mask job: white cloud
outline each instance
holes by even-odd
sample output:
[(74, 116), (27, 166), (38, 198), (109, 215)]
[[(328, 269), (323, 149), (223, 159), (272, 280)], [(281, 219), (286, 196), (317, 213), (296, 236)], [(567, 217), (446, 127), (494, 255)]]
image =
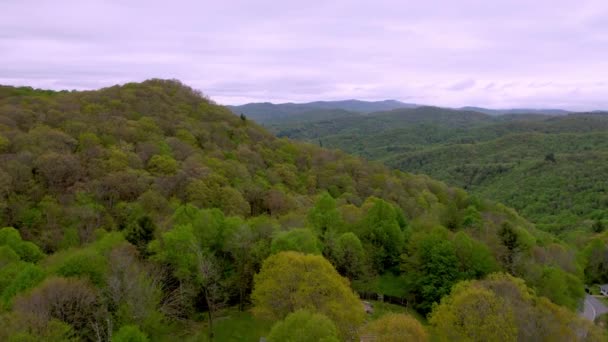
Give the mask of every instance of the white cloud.
[(201, 90), (221, 103), (239, 103), (251, 101), (301, 101), (350, 98), (373, 99), (392, 98), (445, 106), (483, 105), (493, 107), (562, 107), (570, 109), (608, 108), (608, 85), (604, 81), (608, 75), (608, 3), (602, 0), (567, 1), (563, 0), (526, 1), (522, 0), (487, 1), (483, 0), (439, 1), (308, 1), (304, 2), (248, 1), (131, 1), (3, 0), (0, 4), (0, 83), (57, 88), (92, 88), (154, 77), (177, 78)]

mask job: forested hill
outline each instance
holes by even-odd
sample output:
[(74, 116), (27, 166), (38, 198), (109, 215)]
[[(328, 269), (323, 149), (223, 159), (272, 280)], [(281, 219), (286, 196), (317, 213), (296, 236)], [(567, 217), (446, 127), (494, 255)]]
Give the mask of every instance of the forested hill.
[(527, 109), (523, 108), (509, 109), (491, 109), (478, 107), (468, 106), (466, 107), (458, 108), (461, 110), (468, 110), (493, 115), (523, 114), (530, 114), (553, 115), (565, 115), (573, 112), (560, 109)]
[[(422, 107), (432, 107), (426, 105), (407, 103), (394, 100), (374, 101), (345, 100), (341, 101), (319, 101), (304, 103), (249, 103), (241, 105), (227, 106), (237, 115), (243, 114), (262, 124), (279, 124), (332, 119), (338, 116), (362, 116), (366, 114), (403, 109), (412, 109)], [(494, 116), (518, 114), (557, 115), (564, 115), (572, 113), (566, 110), (554, 109), (491, 109), (479, 107), (464, 107), (460, 108), (440, 108), (443, 110), (466, 111), (486, 114)]]
[[(600, 331), (574, 313), (583, 296), (583, 278), (600, 274), (589, 253), (579, 255), (551, 235), (540, 231), (508, 207), (474, 197), (426, 176), (408, 174), (337, 151), (273, 136), (245, 116), (238, 116), (177, 81), (152, 80), (93, 91), (57, 92), (0, 86), (0, 228), (0, 271), (0, 340), (93, 341), (169, 340), (176, 338), (208, 340), (255, 339), (268, 335), (270, 341), (282, 341), (295, 322), (305, 321), (328, 341), (357, 339), (360, 334), (381, 334), (385, 319), (366, 315), (355, 292), (391, 295), (409, 303), (410, 314), (429, 317), (426, 327), (403, 313), (393, 318), (422, 340), (431, 335), (457, 339), (476, 334), (487, 340), (537, 340), (542, 336), (566, 336), (601, 341)], [(472, 319), (463, 325), (454, 313), (477, 305), (480, 299), (489, 310), (465, 314)], [(478, 332), (477, 319), (492, 320), (498, 328)]]
[(321, 118), (327, 119), (333, 117), (339, 113), (343, 116), (351, 116), (374, 112), (390, 110), (401, 108), (416, 108), (416, 104), (405, 103), (395, 100), (373, 101), (347, 100), (341, 101), (320, 101), (305, 103), (285, 103), (275, 104), (266, 102), (264, 103), (251, 103), (235, 106), (227, 106), (237, 115), (243, 114), (260, 123), (266, 123), (289, 122), (314, 119), (316, 112), (322, 114)]
[(426, 174), (452, 185), (462, 187), (482, 197), (502, 202), (517, 209), (523, 216), (540, 224), (545, 229), (561, 234), (577, 235), (581, 231), (589, 232), (597, 227), (608, 223), (608, 191), (606, 158), (608, 151), (608, 113), (574, 113), (556, 116), (532, 113), (494, 116), (468, 111), (458, 111), (427, 107), (369, 114), (365, 117), (312, 120), (306, 122), (277, 124), (269, 127), (279, 135), (308, 141), (332, 148), (338, 148), (370, 159), (382, 161), (388, 165), (409, 172)]
[[(332, 145), (334, 137), (357, 140), (358, 137), (365, 137), (365, 141), (360, 141), (359, 144), (376, 144), (378, 140), (384, 138), (384, 133), (392, 133), (398, 129), (439, 126), (445, 130), (461, 129), (480, 124), (494, 122), (496, 119), (487, 114), (471, 111), (463, 111), (453, 110), (436, 107), (425, 106), (411, 109), (399, 109), (382, 112), (376, 112), (363, 116), (344, 115), (336, 118), (331, 117), (320, 119), (311, 118), (297, 122), (281, 122), (268, 125), (269, 129), (281, 136), (289, 137), (295, 139), (314, 141), (318, 139), (330, 141)], [(429, 139), (443, 139), (443, 133), (437, 132)], [(429, 134), (417, 134), (417, 138), (423, 138)], [(331, 147), (340, 148), (344, 146), (336, 146)], [(393, 144), (400, 144), (399, 140)], [(317, 116), (322, 116), (319, 112)]]

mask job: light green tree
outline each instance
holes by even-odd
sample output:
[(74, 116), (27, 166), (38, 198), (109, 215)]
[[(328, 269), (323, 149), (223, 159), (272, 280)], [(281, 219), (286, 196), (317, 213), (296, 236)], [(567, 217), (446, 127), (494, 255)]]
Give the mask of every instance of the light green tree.
[(360, 276), (364, 272), (365, 256), (365, 252), (359, 239), (353, 232), (348, 232), (339, 236), (331, 253), (333, 259), (337, 270), (350, 279), (354, 279)]
[(369, 200), (372, 204), (364, 218), (358, 234), (364, 244), (366, 243), (370, 244), (370, 257), (376, 270), (381, 273), (386, 269), (398, 263), (399, 258), (404, 246), (404, 235), (399, 225), (396, 213), (393, 206), (384, 200), (374, 198)]
[(357, 328), (364, 320), (364, 312), (362, 304), (354, 292), (349, 287), (348, 280), (340, 276), (329, 262), (321, 256), (288, 251), (273, 255), (266, 259), (259, 274), (255, 275), (254, 290), (251, 297), (254, 305), (254, 311), (257, 315), (273, 319), (282, 319), (291, 312), (304, 308), (314, 310), (327, 316), (336, 324), (343, 337), (354, 336)]
[(221, 270), (217, 259), (212, 252), (207, 249), (202, 248), (202, 244), (191, 224), (175, 226), (169, 231), (162, 234), (160, 241), (153, 241), (150, 245), (151, 251), (157, 254), (152, 258), (168, 264), (172, 267), (175, 275), (180, 281), (200, 288), (204, 296), (208, 309), (208, 315), (210, 326), (209, 333), (209, 337), (213, 338), (213, 325), (214, 313), (225, 300), (225, 293), (221, 283)]
[(21, 236), (17, 230), (11, 227), (5, 227), (0, 229), (0, 246), (7, 246), (17, 253), (22, 260), (32, 262), (36, 262), (40, 260), (44, 255), (38, 246), (31, 242), (22, 240)]
[(487, 246), (480, 242), (473, 239), (463, 232), (459, 232), (454, 235), (452, 242), (457, 257), (459, 262), (459, 266), (464, 278), (480, 278), (488, 274), (499, 270), (499, 266)]
[(285, 319), (276, 323), (272, 328), (268, 336), (269, 342), (338, 342), (338, 331), (335, 325), (329, 318), (322, 314), (318, 313), (313, 313), (305, 309), (301, 309), (287, 315)]
[(512, 309), (501, 298), (496, 296), (492, 291), (482, 288), (474, 287), (465, 282), (456, 286), (450, 295), (442, 300), (440, 304), (434, 308), (429, 320), (430, 324), (435, 328), (438, 335), (442, 340), (449, 341), (517, 341), (517, 328)]
[(112, 341), (117, 342), (148, 342), (149, 340), (147, 336), (135, 325), (127, 325), (121, 327), (112, 337)]
[(309, 212), (308, 216), (308, 220), (319, 236), (324, 237), (328, 231), (339, 231), (343, 224), (340, 213), (337, 208), (335, 199), (328, 193), (323, 193), (318, 199), (313, 207)]
[(315, 235), (314, 232), (309, 229), (303, 228), (299, 228), (288, 231), (280, 232), (273, 238), (271, 246), (271, 253), (277, 253), (283, 251), (294, 251), (312, 254), (321, 254), (322, 249), (322, 245)]
[(403, 341), (420, 342), (428, 341), (428, 335), (421, 323), (411, 316), (406, 314), (389, 313), (369, 323), (362, 328), (361, 336), (367, 339), (380, 342), (399, 342)]
[(179, 166), (178, 162), (170, 156), (166, 155), (153, 155), (148, 162), (148, 169), (153, 173), (159, 175), (169, 175), (174, 174), (177, 170)]

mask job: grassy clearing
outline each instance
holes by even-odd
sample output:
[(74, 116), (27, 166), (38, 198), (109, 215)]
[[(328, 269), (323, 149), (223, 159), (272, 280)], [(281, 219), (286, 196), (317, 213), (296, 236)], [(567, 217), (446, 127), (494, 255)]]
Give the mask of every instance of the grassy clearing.
[(402, 277), (395, 275), (391, 273), (386, 273), (378, 278), (377, 283), (377, 287), (380, 293), (387, 295), (398, 297), (404, 297), (406, 294), (405, 288), (405, 284)]
[[(272, 326), (272, 322), (259, 319), (253, 316), (250, 311), (245, 311), (241, 312), (235, 307), (231, 307), (218, 312), (214, 321), (214, 337), (213, 341), (229, 341), (258, 342), (261, 336), (267, 336)], [(377, 319), (389, 313), (405, 313), (414, 317), (422, 323), (426, 325), (426, 319), (421, 316), (411, 308), (384, 302), (371, 300), (369, 301), (373, 306), (374, 312), (368, 316), (368, 322)], [(184, 342), (209, 342), (208, 333), (209, 326), (207, 320), (204, 320), (199, 323), (178, 329), (182, 331), (182, 334), (173, 334), (173, 336), (181, 335), (190, 337), (187, 338), (179, 338)], [(175, 342), (175, 337), (158, 340)]]
[[(214, 341), (241, 341), (246, 342), (250, 341), (255, 342), (259, 341), (260, 337), (267, 335), (273, 323), (271, 322), (259, 319), (253, 316), (250, 311), (239, 312), (237, 308), (227, 308), (217, 313), (214, 322)], [(208, 336), (208, 328), (209, 330), (208, 320), (200, 323), (196, 333), (193, 337), (185, 340), (189, 342), (200, 341), (209, 341)]]
[(388, 272), (371, 280), (366, 282), (360, 281), (353, 281), (352, 285), (355, 290), (362, 292), (366, 292), (375, 293), (397, 297), (403, 297), (406, 295), (405, 286), (405, 282), (401, 277), (390, 272)]

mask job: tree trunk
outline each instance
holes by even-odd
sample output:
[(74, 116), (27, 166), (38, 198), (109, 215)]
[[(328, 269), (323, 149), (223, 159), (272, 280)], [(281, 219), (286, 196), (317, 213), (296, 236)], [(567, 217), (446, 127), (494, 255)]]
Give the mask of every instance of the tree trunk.
[(213, 326), (212, 307), (211, 302), (209, 298), (209, 294), (207, 289), (205, 286), (204, 291), (204, 292), (206, 300), (208, 307), (209, 328), (209, 340), (213, 340), (213, 335), (214, 337), (213, 330)]
[(244, 293), (243, 295), (244, 290), (242, 286), (240, 286), (239, 291), (239, 311), (241, 311), (242, 312), (244, 308), (243, 301)]

